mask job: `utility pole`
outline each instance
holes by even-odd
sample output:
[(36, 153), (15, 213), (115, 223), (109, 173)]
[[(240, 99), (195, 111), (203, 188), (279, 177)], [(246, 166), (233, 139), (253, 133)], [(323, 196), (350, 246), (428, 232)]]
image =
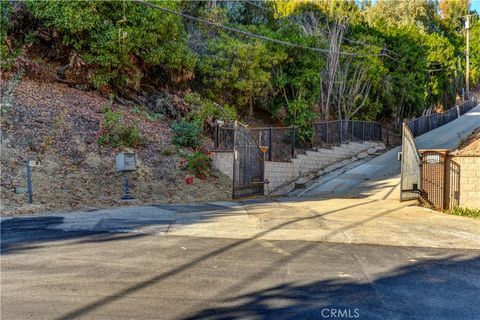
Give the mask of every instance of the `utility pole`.
[(470, 19), (471, 15), (465, 15), (467, 16), (463, 16), (467, 19), (465, 20), (466, 40), (466, 73), (465, 77), (466, 81), (466, 99), (470, 99), (469, 82), (469, 39)]

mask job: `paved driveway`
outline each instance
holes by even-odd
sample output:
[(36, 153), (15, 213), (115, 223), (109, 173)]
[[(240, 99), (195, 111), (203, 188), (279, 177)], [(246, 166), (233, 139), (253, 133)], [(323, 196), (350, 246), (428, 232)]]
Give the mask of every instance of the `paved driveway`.
[(380, 200), (369, 198), (352, 199), (348, 198), (324, 199), (294, 198), (287, 198), (268, 201), (255, 201), (235, 203), (219, 203), (188, 205), (170, 205), (143, 207), (132, 207), (73, 213), (62, 213), (13, 218), (2, 218), (2, 249), (6, 251), (36, 241), (35, 236), (42, 233), (37, 233), (31, 238), (23, 236), (22, 230), (46, 230), (60, 234), (74, 232), (128, 232), (166, 236), (181, 236), (247, 239), (319, 241), (348, 243), (441, 248), (480, 249), (480, 220), (449, 215), (418, 207), (412, 202), (401, 203), (395, 200)]
[[(378, 199), (393, 199), (398, 200), (400, 192), (399, 188), (400, 178), (400, 163), (397, 159), (397, 155), (401, 150), (397, 147), (369, 161), (338, 176), (332, 178), (324, 177), (310, 183), (303, 192), (295, 192), (296, 195), (305, 196), (327, 196), (331, 197), (359, 195), (372, 197)], [(459, 145), (460, 141), (471, 133), (480, 126), (480, 104), (467, 113), (455, 120), (416, 138), (417, 147), (421, 149), (454, 149)]]

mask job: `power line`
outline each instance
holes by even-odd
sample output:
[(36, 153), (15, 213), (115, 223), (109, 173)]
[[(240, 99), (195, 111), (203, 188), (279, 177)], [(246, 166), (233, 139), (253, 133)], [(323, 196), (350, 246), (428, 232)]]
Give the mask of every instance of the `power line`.
[(250, 37), (259, 39), (270, 42), (293, 47), (325, 53), (336, 53), (349, 56), (361, 57), (372, 56), (385, 56), (391, 58), (391, 57), (383, 53), (375, 54), (360, 54), (342, 51), (335, 52), (331, 52), (327, 49), (312, 47), (305, 46), (297, 44), (260, 35), (252, 33), (238, 29), (226, 26), (204, 19), (192, 16), (179, 12), (140, 0), (131, 0), (134, 2), (163, 11), (163, 12), (173, 14), (184, 18), (190, 20), (201, 23), (231, 32), (238, 33)]

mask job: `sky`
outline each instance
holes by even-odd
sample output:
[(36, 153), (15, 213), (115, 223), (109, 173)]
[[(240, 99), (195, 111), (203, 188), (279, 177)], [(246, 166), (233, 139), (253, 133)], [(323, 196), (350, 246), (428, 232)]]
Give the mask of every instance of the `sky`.
[(471, 8), (472, 10), (476, 10), (478, 14), (479, 13), (480, 15), (480, 0), (471, 0)]
[[(475, 10), (476, 11), (480, 14), (480, 0), (470, 0), (471, 8), (471, 10)], [(372, 3), (375, 3), (376, 1), (377, 0), (372, 0)]]

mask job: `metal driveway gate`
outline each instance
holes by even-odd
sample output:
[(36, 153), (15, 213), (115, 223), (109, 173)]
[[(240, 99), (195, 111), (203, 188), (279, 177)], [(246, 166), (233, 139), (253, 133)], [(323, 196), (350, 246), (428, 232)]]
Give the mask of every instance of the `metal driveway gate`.
[(233, 173), (233, 191), (232, 196), (234, 199), (253, 195), (264, 195), (264, 154), (260, 148), (255, 138), (247, 127), (235, 121), (234, 134), (234, 150)]
[(421, 168), (422, 184), (422, 194), (421, 192), (422, 199), (439, 210), (443, 210), (445, 208), (446, 176), (446, 151), (442, 152), (431, 150), (422, 151), (422, 164)]
[(421, 180), (421, 165), (420, 158), (413, 135), (407, 123), (403, 123), (402, 130), (402, 139), (401, 162), (401, 188), (400, 201), (410, 200), (418, 198), (422, 189)]

